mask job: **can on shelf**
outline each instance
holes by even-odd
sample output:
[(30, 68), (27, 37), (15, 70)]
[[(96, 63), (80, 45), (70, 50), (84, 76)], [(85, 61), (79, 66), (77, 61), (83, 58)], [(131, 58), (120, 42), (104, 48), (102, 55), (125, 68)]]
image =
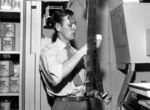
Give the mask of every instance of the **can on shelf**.
[(15, 41), (14, 37), (2, 37), (2, 51), (14, 51), (15, 49)]
[[(9, 91), (9, 77), (4, 77), (0, 76), (0, 93), (8, 93)], [(1, 110), (1, 109), (0, 108), (0, 110)]]
[(4, 61), (0, 61), (0, 76), (2, 77), (6, 77), (10, 76), (10, 71), (11, 65), (11, 61), (7, 60), (2, 60)]
[(0, 0), (1, 8), (2, 9), (11, 9), (12, 7), (12, 0)]
[(10, 92), (13, 93), (18, 93), (19, 91), (19, 75), (15, 76), (11, 76), (10, 79)]
[(10, 110), (11, 108), (11, 101), (9, 100), (2, 100), (0, 103), (0, 110)]
[(13, 23), (5, 23), (4, 26), (4, 36), (7, 37), (15, 37), (15, 24)]

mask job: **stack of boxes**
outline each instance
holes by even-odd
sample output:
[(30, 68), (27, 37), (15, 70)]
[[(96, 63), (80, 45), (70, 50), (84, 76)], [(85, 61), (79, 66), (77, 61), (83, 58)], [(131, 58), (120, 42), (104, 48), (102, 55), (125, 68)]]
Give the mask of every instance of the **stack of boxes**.
[(0, 22), (0, 48), (1, 46), (0, 50), (3, 51), (14, 51), (15, 49), (15, 24), (13, 23), (6, 23), (2, 22), (1, 24)]

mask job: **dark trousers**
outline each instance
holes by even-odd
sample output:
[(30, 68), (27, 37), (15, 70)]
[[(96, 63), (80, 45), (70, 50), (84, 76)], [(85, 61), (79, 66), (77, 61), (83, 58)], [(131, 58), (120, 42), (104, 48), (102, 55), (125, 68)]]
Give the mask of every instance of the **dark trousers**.
[(63, 101), (59, 101), (55, 100), (53, 107), (52, 105), (52, 110), (88, 110), (88, 105), (86, 99), (85, 101), (77, 102), (71, 102)]

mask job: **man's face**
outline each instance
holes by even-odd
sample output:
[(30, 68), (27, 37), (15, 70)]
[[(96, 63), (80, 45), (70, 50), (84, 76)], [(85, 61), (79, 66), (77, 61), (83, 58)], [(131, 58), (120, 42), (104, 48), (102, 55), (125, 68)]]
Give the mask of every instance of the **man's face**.
[(74, 39), (76, 34), (76, 22), (73, 16), (71, 17), (66, 16), (62, 19), (64, 19), (61, 25), (60, 35), (61, 34), (62, 35), (61, 40), (65, 41), (66, 42), (70, 41)]

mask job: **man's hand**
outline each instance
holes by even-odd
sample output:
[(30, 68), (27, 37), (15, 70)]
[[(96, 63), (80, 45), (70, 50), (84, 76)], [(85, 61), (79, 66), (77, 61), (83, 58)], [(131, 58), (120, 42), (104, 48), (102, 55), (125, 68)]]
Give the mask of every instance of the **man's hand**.
[(112, 95), (108, 93), (110, 92), (107, 91), (103, 93), (102, 92), (100, 96), (101, 96), (102, 101), (106, 103), (107, 104), (109, 104), (110, 103), (112, 99)]
[(81, 47), (78, 51), (81, 55), (82, 53), (82, 57), (83, 56), (87, 55), (88, 48), (86, 43), (85, 45)]
[(112, 95), (108, 93), (110, 92), (107, 91), (103, 93), (101, 93), (97, 90), (91, 90), (90, 92), (86, 93), (86, 96), (89, 97), (93, 97), (98, 99), (102, 101), (107, 104), (109, 104), (110, 103), (112, 99)]

